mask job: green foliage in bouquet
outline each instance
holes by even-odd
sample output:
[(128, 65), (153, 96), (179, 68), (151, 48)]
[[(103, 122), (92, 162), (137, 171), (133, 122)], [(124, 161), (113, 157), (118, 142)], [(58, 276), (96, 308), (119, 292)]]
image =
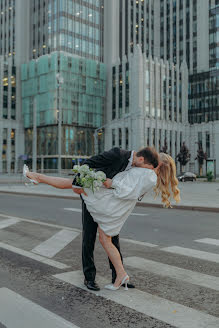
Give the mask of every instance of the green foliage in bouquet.
[(89, 167), (87, 164), (80, 166), (79, 165), (75, 165), (73, 168), (73, 172), (78, 175), (76, 176), (76, 180), (77, 184), (83, 188), (87, 188), (92, 190), (93, 192), (99, 190), (103, 183), (106, 179), (106, 177), (105, 173), (101, 171), (97, 171), (97, 172), (90, 168)]

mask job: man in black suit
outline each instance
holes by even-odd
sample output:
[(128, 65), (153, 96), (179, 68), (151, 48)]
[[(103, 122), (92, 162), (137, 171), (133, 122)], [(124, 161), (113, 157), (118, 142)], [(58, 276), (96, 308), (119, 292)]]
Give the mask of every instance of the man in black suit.
[[(158, 163), (158, 155), (155, 149), (148, 147), (143, 149), (138, 152), (124, 150), (116, 147), (114, 148), (92, 157), (86, 160), (83, 164), (87, 164), (89, 167), (99, 171), (103, 171), (106, 175), (106, 177), (112, 179), (116, 174), (132, 167), (133, 166), (140, 166), (140, 164), (144, 162), (151, 169), (157, 167)], [(98, 224), (94, 220), (86, 208), (86, 205), (82, 198), (82, 222), (83, 230), (82, 253), (82, 258), (83, 270), (85, 278), (84, 282), (88, 289), (98, 291), (99, 287), (95, 281), (96, 271), (94, 260), (94, 249)], [(120, 251), (119, 235), (112, 237), (112, 242), (118, 250), (122, 260), (122, 255)], [(116, 278), (116, 272), (114, 267), (110, 260), (109, 260), (112, 273), (112, 283), (114, 283)], [(84, 189), (72, 188), (78, 194), (84, 193)], [(134, 288), (134, 285), (128, 284), (128, 288)], [(74, 186), (76, 184), (74, 179), (73, 184)]]

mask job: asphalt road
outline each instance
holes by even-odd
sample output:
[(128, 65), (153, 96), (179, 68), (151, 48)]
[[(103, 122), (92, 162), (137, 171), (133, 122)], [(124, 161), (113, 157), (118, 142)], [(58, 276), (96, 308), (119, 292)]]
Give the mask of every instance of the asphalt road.
[[(219, 217), (218, 213), (192, 211), (184, 210), (136, 207), (133, 212), (138, 215), (132, 214), (125, 224), (121, 232), (122, 237), (140, 241), (145, 241), (165, 246), (176, 244), (181, 246), (185, 244), (190, 247), (193, 243), (194, 239), (204, 238), (209, 235), (212, 238), (218, 238), (219, 224)], [(76, 211), (81, 209), (81, 201), (56, 198), (35, 197), (18, 195), (6, 195), (0, 194), (0, 212), (8, 215), (27, 218), (55, 224), (67, 226), (73, 228), (81, 229), (81, 213)]]
[(219, 328), (219, 218), (217, 213), (199, 212), (170, 209), (146, 208), (136, 207), (124, 226), (121, 235), (121, 246), (126, 268), (132, 282), (136, 286), (135, 290), (110, 292), (103, 289), (104, 284), (110, 281), (110, 271), (105, 253), (97, 239), (95, 251), (95, 261), (97, 269), (97, 280), (101, 287), (101, 292), (91, 293), (84, 288), (81, 270), (81, 224), (80, 201), (62, 199), (0, 194), (0, 328), (62, 328), (66, 327), (93, 328), (111, 327), (126, 328), (164, 328), (168, 327), (191, 328)]

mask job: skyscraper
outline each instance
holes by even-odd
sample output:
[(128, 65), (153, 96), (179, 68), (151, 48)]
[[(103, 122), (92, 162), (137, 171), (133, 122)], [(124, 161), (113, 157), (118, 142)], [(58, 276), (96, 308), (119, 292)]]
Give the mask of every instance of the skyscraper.
[[(94, 140), (93, 135), (96, 128), (105, 129), (105, 148), (119, 146), (131, 149), (136, 149), (146, 145), (153, 145), (159, 150), (166, 144), (169, 153), (175, 158), (184, 140), (191, 151), (191, 160), (186, 170), (198, 171), (198, 166), (195, 160), (198, 143), (202, 145), (208, 156), (217, 160), (217, 173), (219, 169), (219, 121), (218, 30), (219, 0), (56, 0), (18, 0), (9, 2), (0, 1), (2, 13), (1, 18), (0, 50), (1, 60), (0, 112), (1, 116), (0, 124), (3, 138), (0, 142), (0, 148), (4, 149), (4, 170), (8, 172), (11, 166), (9, 138), (12, 132), (10, 125), (15, 115), (20, 133), (20, 149), (15, 156), (27, 155), (34, 168), (51, 169), (71, 168), (71, 157), (80, 158), (92, 155), (94, 151)], [(23, 111), (23, 123), (21, 124), (21, 111)], [(14, 94), (16, 80), (16, 99)], [(3, 131), (3, 124), (8, 130)]]
[(46, 0), (42, 1), (36, 0), (32, 0), (30, 4), (30, 60), (55, 51), (62, 51), (99, 61), (103, 61), (103, 16), (104, 8), (102, 0), (87, 0), (83, 1), (61, 0)]
[(102, 0), (77, 1), (67, 0), (52, 0), (42, 1), (37, 0), (30, 2), (30, 28), (29, 39), (30, 45), (29, 62), (22, 65), (21, 69), (22, 91), (23, 111), (25, 134), (25, 150), (34, 168), (48, 169), (70, 169), (72, 165), (72, 157), (81, 158), (91, 155), (94, 151), (94, 130), (103, 124), (103, 120), (105, 97), (105, 67), (103, 63), (103, 12), (104, 8)]
[(21, 112), (21, 97), (20, 74), (20, 64), (26, 60), (28, 60), (28, 41), (27, 28), (29, 20), (27, 13), (28, 13), (28, 0), (11, 0), (5, 1), (1, 0), (0, 3), (0, 172), (12, 172), (17, 171), (19, 162), (19, 156), (24, 153), (24, 133)]
[[(166, 140), (168, 151), (174, 157), (179, 151), (184, 140), (192, 153), (187, 170), (198, 171), (198, 165), (195, 161), (198, 141), (202, 140), (203, 149), (207, 152), (209, 158), (217, 159), (217, 173), (219, 169), (219, 153), (215, 150), (219, 149), (219, 117), (218, 88), (219, 82), (217, 58), (218, 14), (218, 1), (194, 0), (161, 0), (157, 1), (145, 0), (129, 1), (125, 0), (115, 1), (105, 2), (105, 9), (114, 20), (113, 25), (109, 17), (105, 17), (105, 40), (111, 40), (112, 49), (106, 45), (105, 58), (109, 68), (107, 95), (111, 95), (112, 100), (107, 100), (107, 147), (114, 145), (130, 148), (139, 148), (146, 144), (155, 145), (157, 149)], [(138, 71), (140, 81), (138, 90), (133, 82)], [(180, 108), (182, 108), (182, 115), (180, 116)], [(145, 127), (141, 127), (143, 120)], [(145, 95), (144, 100), (141, 93)], [(138, 69), (141, 64), (142, 69)], [(145, 82), (149, 80), (149, 85)]]

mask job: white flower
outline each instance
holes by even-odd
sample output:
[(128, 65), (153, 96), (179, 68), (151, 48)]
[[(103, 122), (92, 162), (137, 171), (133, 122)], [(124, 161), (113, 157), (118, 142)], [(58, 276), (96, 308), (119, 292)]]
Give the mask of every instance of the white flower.
[(96, 173), (93, 171), (91, 171), (88, 173), (89, 177), (90, 177), (94, 179), (96, 178)]
[(94, 188), (99, 186), (99, 183), (96, 179), (93, 183)]
[(83, 173), (88, 174), (86, 173), (90, 172), (89, 166), (85, 164), (85, 165), (80, 166), (79, 169), (79, 173)]
[(96, 173), (96, 178), (101, 181), (104, 180), (106, 180), (106, 174), (104, 172), (100, 171), (99, 171), (97, 172)]
[(80, 168), (80, 166), (78, 165), (74, 165), (73, 170), (78, 172)]

